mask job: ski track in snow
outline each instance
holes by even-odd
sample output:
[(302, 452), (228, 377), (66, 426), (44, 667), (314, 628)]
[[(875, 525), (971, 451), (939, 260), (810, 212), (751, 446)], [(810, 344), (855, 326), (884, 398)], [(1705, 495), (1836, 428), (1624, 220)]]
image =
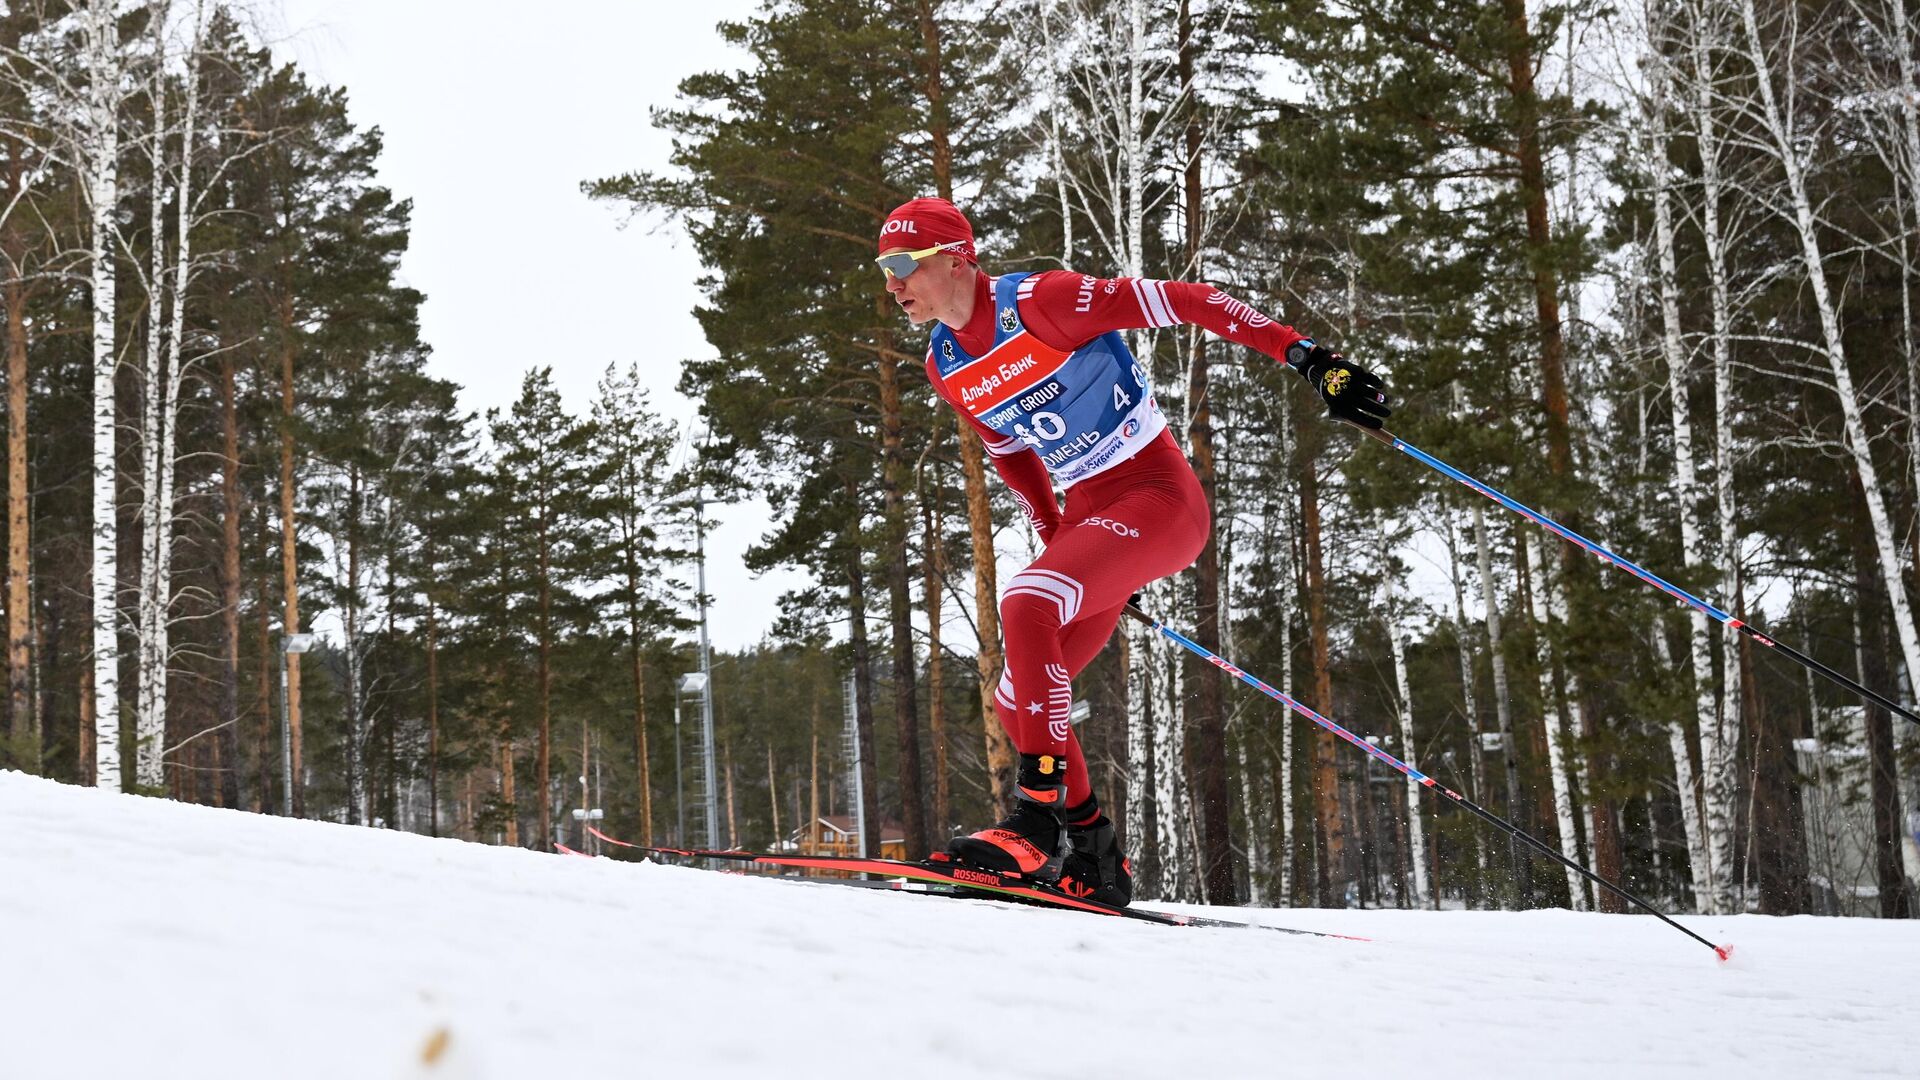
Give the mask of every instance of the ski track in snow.
[(987, 903), (771, 881), (683, 868), (550, 855), (315, 822), (298, 822), (84, 789), (0, 772), (0, 1078), (120, 1077), (513, 1078), (532, 1076), (947, 1076), (1153, 1078), (1418, 1074), (1431, 1077), (1920, 1076), (1920, 922), (1766, 917), (1686, 918), (1688, 926), (1738, 948), (1731, 965), (1651, 918), (1576, 914), (1232, 909), (1223, 916), (1374, 937), (1369, 944), (1223, 929), (1172, 928)]

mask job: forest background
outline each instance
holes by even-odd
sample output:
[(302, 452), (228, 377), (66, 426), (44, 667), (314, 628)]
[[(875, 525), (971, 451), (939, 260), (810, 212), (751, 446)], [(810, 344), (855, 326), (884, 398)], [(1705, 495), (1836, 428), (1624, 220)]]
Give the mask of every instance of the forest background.
[[(690, 239), (705, 268), (698, 316), (714, 353), (680, 359), (679, 389), (700, 404), (695, 455), (645, 392), (661, 356), (607, 364), (591, 406), (569, 411), (548, 365), (530, 369), (512, 406), (473, 416), (427, 367), (417, 293), (398, 278), (412, 207), (376, 181), (382, 138), (350, 115), (349, 95), (272, 56), (246, 10), (213, 3), (14, 2), (0, 20), (0, 304), (6, 312), (7, 691), (0, 765), (151, 795), (532, 847), (581, 842), (571, 810), (598, 807), (612, 836), (768, 847), (863, 798), (868, 829), (917, 853), (996, 815), (1010, 760), (982, 691), (997, 679), (997, 553), (1033, 545), (969, 435), (924, 387), (920, 339), (890, 309), (870, 260), (879, 221), (905, 197), (940, 193), (968, 208), (990, 266), (1208, 280), (1385, 373), (1400, 402), (1395, 432), (1907, 703), (1920, 657), (1910, 597), (1920, 553), (1920, 377), (1912, 305), (1920, 198), (1920, 91), (1905, 0), (1635, 4), (833, 0), (773, 3), (717, 30), (743, 63), (692, 77), (648, 118), (675, 138), (671, 168), (581, 179), (588, 196)], [(1916, 727), (1857, 701), (1324, 417), (1292, 375), (1268, 359), (1182, 331), (1133, 336), (1215, 508), (1216, 535), (1195, 567), (1145, 598), (1156, 615), (1630, 888), (1685, 910), (1913, 915), (1920, 791)], [(1217, 902), (1617, 906), (1349, 751), (1140, 631), (1124, 631), (1081, 680), (1083, 744), (1148, 894)], [(700, 667), (697, 508), (752, 497), (772, 510), (748, 566), (806, 571), (760, 645), (711, 656), (715, 815), (681, 821), (704, 788), (680, 677)], [(304, 656), (282, 648), (322, 617), (328, 629)]]

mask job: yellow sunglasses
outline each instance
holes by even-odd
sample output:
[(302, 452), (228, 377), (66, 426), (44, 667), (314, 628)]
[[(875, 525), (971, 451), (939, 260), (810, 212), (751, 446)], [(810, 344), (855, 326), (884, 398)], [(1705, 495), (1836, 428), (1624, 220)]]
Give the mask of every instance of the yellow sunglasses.
[(875, 261), (881, 268), (886, 276), (903, 279), (912, 275), (918, 268), (920, 260), (934, 254), (966, 246), (966, 241), (955, 241), (915, 251), (897, 252), (877, 257)]

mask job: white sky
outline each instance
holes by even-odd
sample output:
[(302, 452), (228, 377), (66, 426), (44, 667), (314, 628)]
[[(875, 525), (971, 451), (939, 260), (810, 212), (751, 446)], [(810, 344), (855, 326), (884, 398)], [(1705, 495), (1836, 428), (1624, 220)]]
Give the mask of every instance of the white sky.
[[(635, 169), (665, 170), (671, 143), (649, 123), (649, 109), (674, 103), (677, 83), (690, 73), (742, 66), (744, 54), (725, 48), (713, 29), (718, 20), (743, 18), (757, 6), (754, 0), (706, 0), (694, 7), (615, 0), (571, 0), (533, 7), (496, 0), (280, 0), (270, 18), (277, 57), (296, 61), (311, 80), (346, 87), (355, 124), (383, 129), (380, 181), (413, 203), (412, 245), (401, 266), (405, 281), (427, 294), (420, 318), (434, 373), (462, 385), (462, 406), (475, 411), (511, 403), (528, 368), (549, 363), (571, 409), (584, 416), (605, 366), (637, 359), (650, 378), (655, 408), (687, 424), (695, 418), (692, 404), (673, 391), (683, 359), (713, 354), (695, 320), (697, 259), (678, 229), (643, 220), (623, 230), (618, 209), (588, 201), (578, 183)], [(708, 546), (712, 636), (717, 648), (735, 649), (758, 640), (777, 614), (776, 597), (802, 577), (777, 573), (756, 581), (741, 566), (741, 555), (765, 527), (765, 505), (718, 508)]]

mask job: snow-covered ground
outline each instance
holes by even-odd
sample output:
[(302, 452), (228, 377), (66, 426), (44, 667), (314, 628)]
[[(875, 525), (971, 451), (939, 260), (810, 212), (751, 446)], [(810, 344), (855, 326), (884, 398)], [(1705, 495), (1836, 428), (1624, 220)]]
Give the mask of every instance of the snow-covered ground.
[(387, 1077), (982, 1076), (1107, 1080), (1201, 1076), (1920, 1076), (1920, 922), (1754, 917), (1685, 920), (1707, 936), (1738, 946), (1732, 965), (1653, 919), (1576, 914), (1283, 910), (1228, 913), (1284, 925), (1371, 936), (1371, 944), (1235, 930), (1168, 928), (1075, 914), (535, 853), (113, 795), (0, 772), (0, 1077)]

